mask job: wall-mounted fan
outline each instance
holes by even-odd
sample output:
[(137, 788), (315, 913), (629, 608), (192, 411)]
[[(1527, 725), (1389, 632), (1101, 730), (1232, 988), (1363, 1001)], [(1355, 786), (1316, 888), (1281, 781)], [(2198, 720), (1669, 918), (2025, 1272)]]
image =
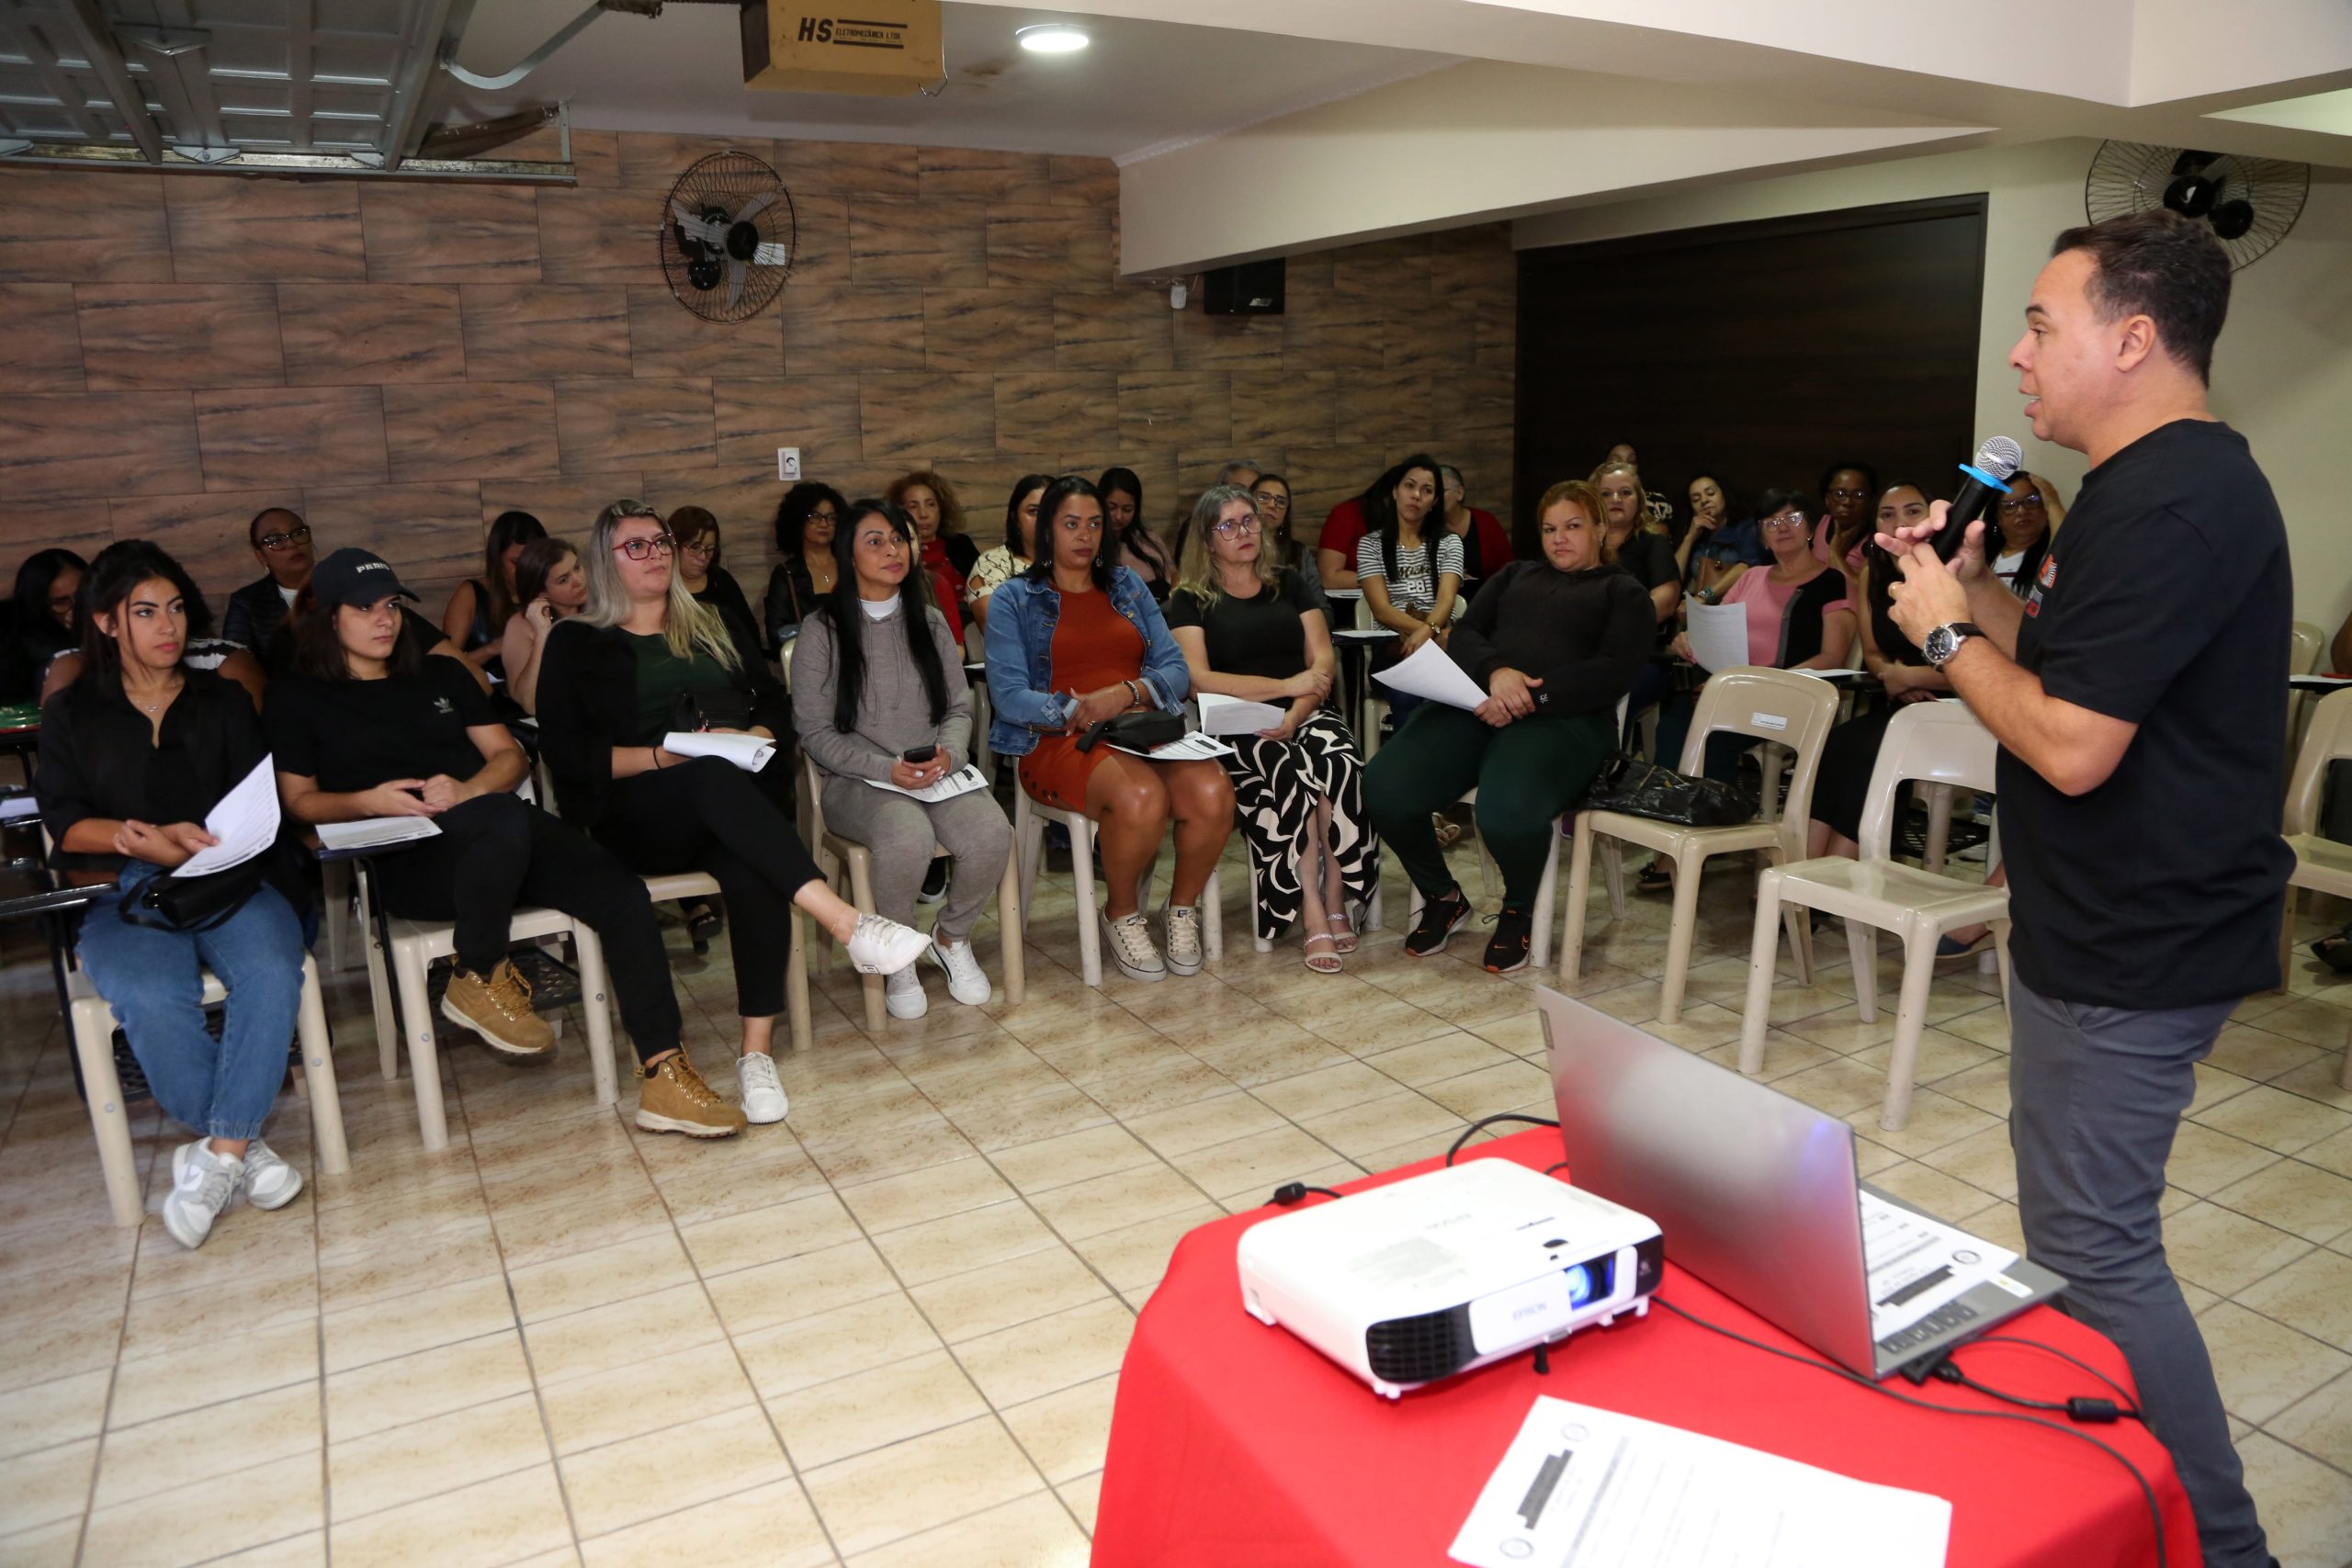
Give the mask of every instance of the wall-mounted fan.
[(2161, 207), (2208, 223), (2225, 247), (2233, 271), (2245, 267), (2274, 247), (2292, 227), (2303, 208), (2309, 186), (2309, 165), (2278, 160), (2109, 141), (2103, 143), (2093, 160), (2086, 184), (2086, 211), (2092, 221)]
[(789, 273), (797, 238), (795, 212), (780, 177), (767, 164), (747, 154), (729, 150), (703, 158), (684, 173), (670, 194), (659, 245), (666, 279), (679, 301), (704, 320), (736, 322), (756, 315), (777, 297)]

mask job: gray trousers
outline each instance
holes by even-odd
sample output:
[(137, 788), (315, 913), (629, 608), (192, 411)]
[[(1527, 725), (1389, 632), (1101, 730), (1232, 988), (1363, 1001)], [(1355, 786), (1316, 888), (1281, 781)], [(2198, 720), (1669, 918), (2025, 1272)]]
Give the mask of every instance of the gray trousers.
[(989, 790), (976, 790), (931, 805), (852, 778), (826, 777), (820, 797), (827, 829), (869, 848), (876, 912), (904, 924), (912, 924), (917, 897), (936, 847), (945, 849), (955, 863), (948, 895), (934, 927), (934, 935), (951, 942), (968, 940), (1001, 876), (1011, 851), (1012, 832), (1006, 815)]
[(2068, 1280), (2058, 1307), (2116, 1342), (2130, 1366), (2148, 1427), (2169, 1450), (2195, 1515), (2207, 1568), (2266, 1568), (2267, 1550), (2229, 1431), (2207, 1349), (2164, 1252), (2158, 1205), (2178, 1120), (2194, 1096), (2193, 1065), (2208, 1055), (2234, 1002), (2155, 1011), (2095, 1007), (2049, 999), (2017, 982), (2011, 1004), (2011, 1136), (2018, 1179), (2018, 1202), (2029, 1257)]

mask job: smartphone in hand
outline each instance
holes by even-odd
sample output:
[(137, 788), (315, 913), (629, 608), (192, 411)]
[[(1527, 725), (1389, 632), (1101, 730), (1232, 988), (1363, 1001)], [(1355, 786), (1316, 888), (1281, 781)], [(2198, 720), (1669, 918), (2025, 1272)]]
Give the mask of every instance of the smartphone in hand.
[(908, 750), (902, 753), (902, 760), (910, 764), (919, 764), (933, 761), (938, 751), (935, 743)]

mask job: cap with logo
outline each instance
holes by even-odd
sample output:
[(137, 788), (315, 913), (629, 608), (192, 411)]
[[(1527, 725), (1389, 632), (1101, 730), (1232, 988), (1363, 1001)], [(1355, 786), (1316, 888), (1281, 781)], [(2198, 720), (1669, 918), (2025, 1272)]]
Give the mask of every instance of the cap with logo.
[(419, 595), (401, 585), (392, 568), (371, 551), (347, 547), (334, 552), (316, 564), (311, 584), (316, 604), (326, 605), (370, 606), (391, 595), (417, 601)]

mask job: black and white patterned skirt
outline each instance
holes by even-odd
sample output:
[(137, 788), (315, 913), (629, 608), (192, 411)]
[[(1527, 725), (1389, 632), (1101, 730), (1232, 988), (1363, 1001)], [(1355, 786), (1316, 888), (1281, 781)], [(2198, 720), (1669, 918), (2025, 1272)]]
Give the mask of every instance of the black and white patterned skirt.
[(1318, 795), (1332, 803), (1328, 852), (1339, 868), (1348, 903), (1357, 907), (1370, 900), (1378, 880), (1378, 844), (1364, 811), (1362, 795), (1363, 761), (1347, 724), (1329, 711), (1317, 711), (1286, 741), (1247, 736), (1226, 736), (1236, 754), (1222, 759), (1235, 784), (1237, 818), (1247, 845), (1253, 876), (1256, 935), (1271, 942), (1299, 919), (1302, 908), (1301, 863)]

